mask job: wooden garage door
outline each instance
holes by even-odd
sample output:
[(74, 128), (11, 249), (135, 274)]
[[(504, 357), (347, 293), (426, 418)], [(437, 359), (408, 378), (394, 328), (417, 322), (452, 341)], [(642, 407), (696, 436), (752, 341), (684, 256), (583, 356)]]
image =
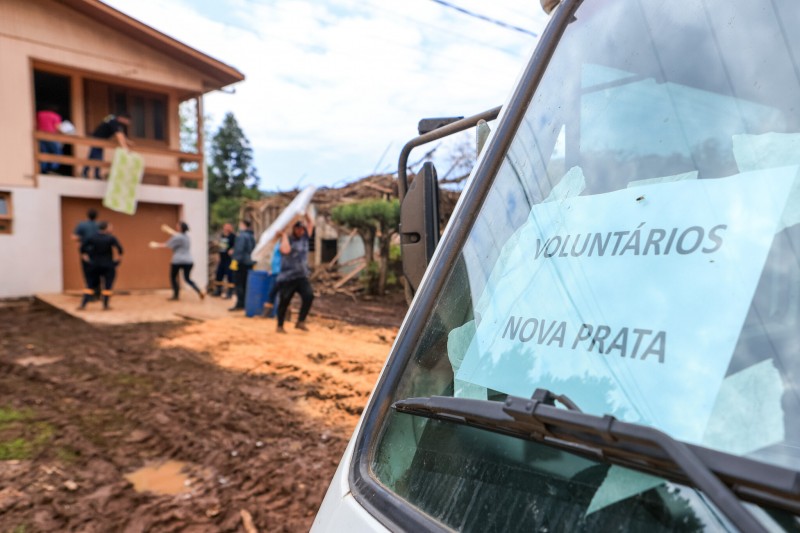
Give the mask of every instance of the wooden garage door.
[(136, 214), (131, 216), (109, 210), (102, 207), (100, 200), (64, 197), (61, 202), (63, 277), (64, 290), (80, 290), (84, 288), (77, 243), (70, 238), (78, 222), (86, 219), (86, 213), (89, 208), (94, 208), (99, 212), (98, 221), (106, 220), (112, 224), (114, 234), (118, 239), (124, 249), (123, 261), (117, 272), (115, 288), (119, 290), (134, 289), (160, 289), (169, 287), (169, 267), (171, 256), (171, 250), (159, 249), (154, 250), (147, 247), (150, 241), (164, 242), (169, 236), (159, 228), (164, 223), (174, 228), (180, 217), (180, 206), (174, 205), (139, 203)]

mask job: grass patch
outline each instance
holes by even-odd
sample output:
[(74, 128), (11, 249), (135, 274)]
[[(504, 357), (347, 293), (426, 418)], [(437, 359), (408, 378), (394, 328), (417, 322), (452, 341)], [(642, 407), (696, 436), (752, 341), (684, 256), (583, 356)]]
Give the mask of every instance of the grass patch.
[(0, 461), (30, 459), (47, 445), (53, 437), (54, 429), (50, 424), (33, 420), (34, 413), (30, 410), (19, 410), (3, 406), (0, 410)]
[(76, 462), (80, 456), (79, 452), (70, 448), (60, 448), (56, 450), (56, 457), (62, 462), (68, 464), (72, 464)]
[(23, 410), (19, 410), (11, 408), (6, 408), (0, 407), (0, 429), (2, 429), (4, 425), (29, 419), (33, 415), (32, 411), (27, 409)]

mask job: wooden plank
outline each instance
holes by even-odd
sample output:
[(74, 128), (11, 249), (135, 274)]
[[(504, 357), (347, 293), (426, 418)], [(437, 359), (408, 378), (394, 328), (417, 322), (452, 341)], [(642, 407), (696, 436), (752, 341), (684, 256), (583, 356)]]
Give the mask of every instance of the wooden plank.
[(246, 509), (241, 509), (240, 514), (242, 521), (242, 525), (246, 533), (258, 533), (258, 531), (254, 524), (252, 516)]
[(375, 184), (368, 182), (364, 182), (363, 185), (364, 186), (383, 193), (393, 195), (394, 193), (391, 189)]
[(332, 267), (338, 260), (342, 253), (347, 247), (351, 241), (357, 233), (357, 230), (353, 229), (348, 235), (340, 250), (338, 250), (336, 255), (331, 260), (326, 267), (328, 268)]
[(333, 287), (334, 290), (339, 289), (345, 284), (352, 279), (357, 276), (360, 272), (366, 268), (366, 262), (358, 267), (339, 281)]
[(198, 171), (184, 171), (177, 169), (168, 169), (146, 166), (145, 167), (145, 174), (174, 175), (178, 176), (185, 179), (202, 179), (202, 172)]
[[(110, 168), (111, 162), (89, 159), (81, 159), (70, 156), (40, 153), (37, 158), (41, 162), (55, 162), (67, 165), (80, 166), (87, 166), (105, 168)], [(179, 169), (168, 169), (156, 167), (145, 166), (145, 174), (166, 175), (177, 175), (183, 179), (194, 180), (202, 180), (203, 176), (202, 171), (198, 170), (194, 171), (183, 171)]]
[(91, 159), (77, 158), (70, 156), (40, 153), (38, 157), (39, 162), (55, 162), (68, 165), (85, 166), (97, 166), (103, 168), (109, 168), (112, 163), (104, 161)]
[(339, 263), (339, 267), (345, 267), (358, 264), (366, 260), (365, 257), (361, 256), (363, 257), (358, 257), (347, 261), (343, 263)]

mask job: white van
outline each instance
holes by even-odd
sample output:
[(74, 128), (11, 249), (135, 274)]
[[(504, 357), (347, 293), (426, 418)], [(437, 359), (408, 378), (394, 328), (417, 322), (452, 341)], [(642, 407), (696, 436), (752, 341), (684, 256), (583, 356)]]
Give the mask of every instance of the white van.
[(315, 520), (312, 531), (713, 531), (800, 531), (800, 35), (800, 4), (795, 0), (565, 0), (554, 9), (550, 24), (502, 112), (425, 274), (378, 383)]

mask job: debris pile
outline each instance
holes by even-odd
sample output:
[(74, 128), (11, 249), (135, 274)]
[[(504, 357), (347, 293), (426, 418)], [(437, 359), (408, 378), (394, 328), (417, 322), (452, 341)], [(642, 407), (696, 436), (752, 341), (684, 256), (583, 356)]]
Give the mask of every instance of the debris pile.
[[(332, 220), (331, 214), (334, 207), (344, 204), (371, 199), (383, 199), (390, 200), (398, 197), (398, 181), (395, 174), (378, 174), (365, 177), (338, 187), (324, 187), (317, 190), (311, 203), (317, 212), (316, 222), (317, 232), (323, 239), (339, 239), (337, 253), (332, 259), (315, 261), (310, 257), (311, 277), (315, 291), (321, 294), (342, 294), (352, 297), (363, 290), (363, 286), (358, 282), (360, 273), (368, 267), (364, 257), (342, 259), (342, 253), (351, 243), (352, 239), (359, 239), (356, 232), (336, 225)], [(252, 221), (254, 233), (258, 236), (272, 223), (301, 190), (279, 192), (261, 200), (249, 202), (243, 207), (241, 216)], [(459, 192), (443, 188), (440, 192), (440, 226), (442, 230), (450, 217), (457, 201)], [(410, 173), (408, 182), (412, 183), (416, 175)]]
[[(382, 174), (369, 176), (346, 184), (340, 187), (322, 187), (317, 189), (312, 202), (317, 212), (318, 218), (323, 217), (325, 221), (331, 224), (331, 211), (338, 205), (376, 198), (392, 199), (398, 197), (397, 178), (390, 174)], [(242, 217), (252, 220), (254, 233), (260, 235), (294, 198), (301, 190), (300, 189), (278, 192), (262, 200), (247, 202), (242, 211)]]
[[(367, 267), (366, 257), (359, 257), (343, 262), (339, 262), (340, 252), (330, 261), (315, 266), (311, 275), (311, 279), (320, 294), (344, 294), (355, 300), (356, 293), (363, 290), (363, 286), (351, 282), (358, 279), (359, 274)], [(346, 249), (352, 239), (358, 235), (355, 229), (347, 235), (341, 249)], [(349, 269), (345, 273), (344, 269)]]

